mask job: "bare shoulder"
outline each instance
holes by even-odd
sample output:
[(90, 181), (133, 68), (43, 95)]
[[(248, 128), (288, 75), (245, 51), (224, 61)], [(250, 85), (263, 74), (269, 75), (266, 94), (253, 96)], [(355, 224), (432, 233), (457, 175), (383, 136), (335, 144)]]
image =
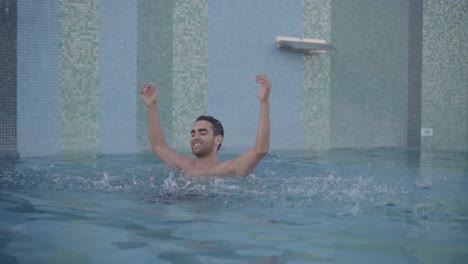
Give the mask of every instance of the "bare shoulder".
[(224, 161), (222, 162), (222, 166), (223, 174), (226, 175), (240, 176), (244, 176), (252, 172), (255, 168), (258, 163), (263, 157), (265, 155), (257, 154), (253, 148), (246, 151), (239, 156), (233, 159)]

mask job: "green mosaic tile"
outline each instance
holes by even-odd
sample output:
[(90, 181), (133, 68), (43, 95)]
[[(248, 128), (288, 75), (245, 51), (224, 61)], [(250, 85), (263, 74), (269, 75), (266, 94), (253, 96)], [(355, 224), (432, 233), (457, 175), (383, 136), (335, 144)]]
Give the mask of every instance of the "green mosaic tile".
[[(302, 71), (303, 75), (301, 93), (302, 91), (302, 99), (301, 120), (303, 129), (304, 141), (304, 148), (309, 149), (329, 149), (330, 119), (330, 54), (303, 54), (302, 59), (303, 64)], [(303, 38), (316, 38), (330, 41), (330, 37), (331, 1), (307, 0), (303, 0)]]
[(207, 0), (190, 1), (188, 0), (176, 0), (174, 7), (174, 23), (173, 34), (174, 38), (173, 47), (173, 115), (174, 143), (174, 147), (178, 149), (187, 149), (189, 146), (189, 132), (195, 119), (200, 115), (206, 113), (207, 109), (207, 38), (208, 16), (208, 5)]
[(408, 98), (408, 1), (400, 0), (391, 1), (381, 0), (357, 0), (353, 1), (333, 1), (331, 25), (332, 31), (332, 42), (339, 50), (331, 56), (330, 125), (330, 148), (337, 148), (405, 147), (406, 143), (408, 118), (407, 116)]
[(426, 0), (423, 5), (423, 56), (422, 79), (422, 128), (433, 128), (433, 137), (422, 137), (421, 148), (427, 150), (460, 151), (468, 151), (468, 45), (468, 1), (464, 0), (458, 1), (446, 1)]
[(98, 49), (98, 1), (88, 0), (84, 1), (72, 0), (61, 0), (60, 5), (60, 49), (59, 53), (60, 73), (59, 89), (60, 95), (60, 138), (62, 152), (68, 153), (97, 151), (98, 143)]
[[(206, 92), (207, 84), (206, 69), (207, 61), (206, 57), (207, 41), (207, 1), (192, 1), (184, 0), (165, 2), (148, 1), (139, 1), (138, 12), (138, 81), (140, 85), (149, 81), (157, 84), (159, 94), (158, 103), (161, 122), (168, 143), (176, 149), (187, 149), (189, 145), (189, 132), (196, 117), (206, 112), (207, 106)], [(138, 145), (141, 150), (149, 147), (147, 128), (147, 111), (145, 106), (139, 101), (137, 124)], [(158, 16), (154, 16), (153, 12), (157, 12)]]
[(150, 82), (156, 85), (158, 89), (158, 107), (161, 125), (168, 143), (172, 145), (172, 116), (173, 100), (172, 96), (173, 90), (173, 31), (173, 1), (164, 1), (142, 0), (138, 1), (137, 32), (138, 30), (137, 50), (137, 85), (136, 90), (137, 94), (137, 145), (140, 150), (149, 150), (150, 146), (148, 135), (148, 124), (147, 109), (140, 98), (139, 91), (144, 83)]

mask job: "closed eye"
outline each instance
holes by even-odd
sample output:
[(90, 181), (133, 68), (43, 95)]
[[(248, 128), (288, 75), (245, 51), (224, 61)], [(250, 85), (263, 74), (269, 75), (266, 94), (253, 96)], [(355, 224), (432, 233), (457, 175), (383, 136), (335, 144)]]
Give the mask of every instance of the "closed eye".
[[(201, 134), (199, 135), (206, 135), (208, 134), (208, 130), (203, 128), (201, 129), (196, 130)], [(191, 130), (191, 132), (190, 132), (192, 137), (194, 137), (196, 132), (195, 130)]]

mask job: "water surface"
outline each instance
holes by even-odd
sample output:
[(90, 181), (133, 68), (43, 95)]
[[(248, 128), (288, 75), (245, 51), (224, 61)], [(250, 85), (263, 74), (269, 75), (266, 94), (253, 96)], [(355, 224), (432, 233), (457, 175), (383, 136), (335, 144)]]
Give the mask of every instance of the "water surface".
[[(140, 155), (118, 156), (24, 158), (13, 164), (3, 164), (0, 176), (0, 263), (376, 263), (463, 263), (468, 257), (468, 198), (468, 158), (466, 154), (454, 153), (424, 153), (392, 149), (373, 149), (369, 150), (338, 150), (322, 152), (272, 152), (262, 161), (253, 173), (245, 177), (183, 177), (179, 172), (168, 169), (152, 156)], [(223, 153), (222, 158), (232, 157), (235, 153)]]

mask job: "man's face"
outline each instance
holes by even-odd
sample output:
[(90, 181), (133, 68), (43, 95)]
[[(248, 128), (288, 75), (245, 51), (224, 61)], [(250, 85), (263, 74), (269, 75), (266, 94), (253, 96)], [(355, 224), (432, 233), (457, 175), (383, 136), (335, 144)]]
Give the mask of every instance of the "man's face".
[(199, 121), (195, 122), (192, 128), (191, 133), (191, 144), (192, 152), (195, 156), (200, 157), (206, 156), (210, 154), (210, 153), (214, 151), (216, 152), (217, 144), (215, 143), (215, 139), (211, 123), (204, 120)]

